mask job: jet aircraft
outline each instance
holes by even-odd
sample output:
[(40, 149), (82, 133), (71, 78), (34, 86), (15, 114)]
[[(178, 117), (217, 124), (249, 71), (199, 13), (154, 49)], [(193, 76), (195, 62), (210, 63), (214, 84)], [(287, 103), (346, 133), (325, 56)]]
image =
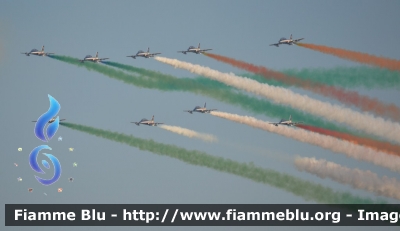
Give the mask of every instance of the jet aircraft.
[(211, 49), (200, 49), (200, 43), (199, 43), (197, 48), (193, 46), (191, 46), (185, 51), (179, 51), (177, 52), (185, 54), (189, 52), (198, 54), (203, 53), (206, 51), (213, 50)]
[(197, 106), (192, 110), (186, 110), (183, 112), (190, 112), (188, 113), (193, 114), (193, 112), (206, 113), (211, 113), (209, 112), (214, 111), (218, 109), (208, 109), (206, 108), (206, 104), (205, 102), (204, 107)]
[(285, 120), (281, 119), (281, 121), (277, 123), (270, 123), (268, 124), (272, 124), (276, 126), (280, 125), (293, 126), (298, 125), (296, 124), (301, 124), (304, 122), (292, 122), (291, 118), (292, 118), (290, 114), (289, 120)]
[(38, 49), (33, 49), (29, 52), (22, 53), (20, 54), (25, 54), (27, 56), (34, 55), (41, 56), (45, 56), (50, 55), (55, 53), (45, 53), (44, 51), (44, 47), (43, 45), (41, 51), (37, 50)]
[(159, 124), (164, 124), (162, 123), (155, 123), (154, 120), (154, 115), (153, 115), (151, 120), (145, 119), (145, 118), (141, 120), (138, 122), (132, 122), (130, 123), (135, 123), (138, 127), (141, 124), (151, 126), (157, 126)]
[[(54, 117), (47, 122), (49, 123), (53, 123), (56, 119), (56, 117)], [(67, 119), (61, 119), (58, 121), (63, 121)], [(31, 121), (34, 122), (38, 122), (36, 121)]]
[(272, 44), (270, 44), (270, 46), (274, 46), (279, 47), (279, 45), (285, 44), (289, 45), (293, 45), (293, 44), (298, 42), (299, 41), (305, 39), (303, 38), (293, 40), (292, 38), (292, 34), (290, 37), (290, 39), (288, 39), (284, 38), (284, 37), (280, 39), (278, 43)]
[(96, 52), (96, 56), (94, 57), (93, 57), (90, 55), (85, 56), (84, 59), (80, 60), (79, 61), (83, 63), (85, 61), (100, 62), (103, 60), (110, 59), (108, 58), (99, 58), (98, 56), (98, 52)]
[(142, 57), (146, 58), (153, 57), (156, 55), (160, 54), (162, 53), (150, 53), (149, 51), (150, 49), (148, 48), (147, 52), (145, 52), (141, 50), (139, 50), (136, 54), (136, 55), (127, 56), (127, 57), (131, 57), (135, 59), (137, 58), (135, 57)]

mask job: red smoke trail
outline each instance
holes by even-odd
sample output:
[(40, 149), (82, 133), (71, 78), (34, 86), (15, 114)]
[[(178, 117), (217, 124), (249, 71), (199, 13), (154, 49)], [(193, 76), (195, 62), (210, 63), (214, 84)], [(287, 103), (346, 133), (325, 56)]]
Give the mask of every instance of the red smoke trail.
[(364, 53), (346, 50), (344, 49), (329, 47), (320, 45), (300, 43), (297, 43), (296, 45), (317, 51), (328, 54), (333, 55), (345, 59), (365, 64), (379, 67), (384, 68), (391, 70), (400, 71), (400, 61), (398, 60), (388, 58), (380, 57)]
[(332, 86), (328, 86), (323, 84), (286, 75), (280, 72), (274, 71), (261, 66), (258, 66), (223, 56), (209, 53), (205, 53), (203, 54), (214, 59), (248, 71), (262, 76), (268, 79), (273, 79), (289, 85), (294, 85), (319, 94), (336, 99), (341, 102), (352, 106), (356, 106), (360, 108), (364, 111), (370, 111), (382, 116), (386, 116), (400, 122), (400, 110), (395, 104), (386, 104), (376, 99), (372, 99), (366, 96), (359, 95), (357, 92), (342, 89)]
[(385, 152), (391, 154), (400, 156), (400, 146), (394, 145), (390, 143), (381, 141), (378, 141), (366, 138), (359, 137), (352, 135), (340, 132), (330, 130), (318, 127), (310, 126), (312, 125), (306, 125), (300, 124), (296, 126), (303, 129), (321, 134), (330, 136), (334, 137), (351, 142), (355, 144), (362, 145), (376, 150)]

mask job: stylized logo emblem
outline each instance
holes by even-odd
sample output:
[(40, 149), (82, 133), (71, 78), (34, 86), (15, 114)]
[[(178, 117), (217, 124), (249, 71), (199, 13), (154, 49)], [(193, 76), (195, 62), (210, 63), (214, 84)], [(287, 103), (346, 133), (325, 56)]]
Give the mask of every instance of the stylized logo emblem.
[[(54, 174), (52, 178), (50, 179), (44, 179), (37, 176), (34, 177), (38, 180), (38, 181), (44, 185), (50, 185), (54, 183), (60, 178), (61, 174), (61, 166), (59, 161), (56, 157), (51, 154), (50, 154), (42, 153), (49, 158), (54, 167)], [(39, 153), (42, 149), (45, 149), (52, 150), (49, 146), (45, 145), (41, 145), (32, 150), (29, 157), (29, 162), (32, 169), (38, 173), (44, 174), (45, 173), (40, 167), (37, 161), (37, 157)], [(45, 160), (42, 160), (42, 165), (47, 169), (51, 168), (50, 167), (49, 163)]]
[[(58, 113), (60, 109), (60, 105), (57, 100), (56, 100), (50, 95), (48, 95), (50, 102), (50, 106), (48, 111), (42, 115), (40, 116), (35, 125), (35, 127), (34, 131), (37, 138), (45, 142), (48, 142), (55, 134), (59, 127), (59, 117), (55, 118), (55, 117)], [(47, 127), (46, 133), (47, 137), (45, 135), (45, 127), (47, 123), (50, 123)]]
[[(48, 95), (50, 102), (50, 106), (48, 111), (39, 117), (35, 125), (34, 134), (35, 132), (36, 137), (45, 142), (47, 142), (54, 136), (57, 131), (59, 127), (59, 116), (55, 117), (58, 113), (60, 109), (60, 104), (50, 95)], [(51, 154), (43, 153), (51, 162), (54, 167), (54, 176), (50, 179), (44, 179), (40, 177), (36, 176), (35, 177), (38, 181), (44, 185), (50, 185), (56, 182), (60, 178), (61, 174), (61, 166), (59, 161), (56, 157)], [(43, 149), (53, 150), (47, 145), (42, 145), (33, 149), (29, 156), (29, 162), (32, 169), (38, 173), (44, 174), (45, 173), (40, 167), (37, 160), (40, 151)], [(48, 161), (42, 159), (42, 164), (46, 169), (50, 169), (50, 165)], [(45, 133), (45, 126), (49, 123), (46, 130), (46, 136)]]

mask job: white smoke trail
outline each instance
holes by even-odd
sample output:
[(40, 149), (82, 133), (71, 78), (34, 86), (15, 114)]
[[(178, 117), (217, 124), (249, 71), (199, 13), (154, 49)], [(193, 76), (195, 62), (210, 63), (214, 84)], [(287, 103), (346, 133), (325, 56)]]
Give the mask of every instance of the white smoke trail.
[(216, 137), (213, 135), (201, 133), (199, 133), (195, 131), (180, 127), (176, 126), (162, 125), (158, 125), (158, 127), (159, 127), (166, 130), (182, 135), (192, 138), (196, 138), (200, 139), (204, 141), (211, 142), (216, 142), (218, 141), (217, 137)]
[(295, 159), (295, 165), (298, 170), (307, 172), (315, 175), (321, 178), (329, 178), (337, 182), (344, 184), (350, 185), (354, 188), (365, 190), (372, 192), (376, 194), (393, 198), (400, 200), (400, 183), (394, 178), (390, 178), (386, 176), (379, 178), (377, 174), (373, 172), (369, 171), (365, 171), (357, 169), (351, 169), (340, 165), (335, 163), (324, 160), (318, 160), (314, 158), (301, 158), (299, 157)]
[(176, 68), (180, 68), (221, 82), (233, 87), (247, 91), (270, 99), (278, 103), (287, 104), (294, 108), (314, 114), (336, 122), (343, 123), (368, 133), (380, 136), (392, 141), (400, 143), (400, 124), (385, 120), (380, 117), (375, 117), (370, 114), (357, 112), (352, 110), (351, 109), (310, 98), (308, 96), (295, 93), (287, 89), (279, 87), (271, 86), (267, 84), (263, 84), (251, 79), (237, 76), (232, 73), (224, 73), (205, 67), (173, 59), (162, 57), (155, 57), (156, 60), (173, 66)]
[(338, 139), (334, 137), (319, 134), (301, 129), (292, 128), (284, 125), (278, 126), (271, 125), (267, 122), (253, 118), (255, 117), (243, 116), (222, 112), (218, 112), (212, 111), (210, 114), (215, 116), (261, 129), (291, 138), (303, 142), (322, 147), (337, 153), (343, 153), (348, 156), (355, 159), (370, 162), (376, 165), (384, 167), (396, 172), (400, 172), (400, 158), (393, 155), (389, 155), (364, 146), (357, 145), (350, 142)]

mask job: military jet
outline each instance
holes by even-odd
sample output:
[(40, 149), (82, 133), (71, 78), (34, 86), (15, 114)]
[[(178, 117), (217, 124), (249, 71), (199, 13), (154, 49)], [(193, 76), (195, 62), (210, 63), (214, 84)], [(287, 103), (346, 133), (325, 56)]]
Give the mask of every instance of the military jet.
[(199, 43), (197, 48), (193, 46), (191, 46), (185, 51), (177, 51), (180, 53), (187, 54), (189, 52), (198, 54), (203, 53), (206, 51), (213, 50), (211, 49), (200, 49), (200, 43)]
[(141, 124), (151, 126), (157, 126), (159, 124), (164, 124), (162, 123), (155, 123), (154, 120), (154, 115), (153, 115), (151, 120), (146, 119), (144, 118), (138, 122), (132, 122), (130, 123), (135, 123), (138, 127)]
[[(56, 119), (56, 117), (54, 117), (47, 122), (49, 123), (53, 123)], [(63, 121), (67, 119), (61, 119), (58, 121)], [(36, 121), (31, 121), (34, 122), (38, 122)]]
[(136, 54), (136, 55), (127, 56), (127, 57), (131, 57), (135, 59), (137, 58), (135, 57), (142, 57), (146, 58), (153, 57), (156, 55), (160, 54), (162, 53), (150, 53), (149, 51), (150, 49), (148, 48), (147, 52), (145, 52), (141, 50), (139, 50)]
[(274, 46), (279, 47), (279, 45), (285, 44), (290, 45), (292, 45), (298, 42), (299, 41), (305, 39), (303, 38), (293, 40), (292, 38), (292, 34), (290, 37), (290, 39), (288, 39), (284, 38), (284, 37), (280, 39), (278, 43), (274, 44), (270, 44), (270, 46)]
[(83, 63), (85, 61), (100, 62), (103, 60), (110, 59), (108, 58), (99, 58), (98, 56), (98, 52), (96, 52), (96, 56), (94, 57), (93, 57), (90, 55), (85, 56), (84, 59), (80, 60), (79, 61)]
[(20, 54), (25, 54), (27, 56), (33, 55), (40, 56), (45, 56), (50, 55), (55, 53), (45, 53), (44, 51), (44, 47), (43, 45), (41, 51), (37, 50), (38, 49), (33, 49), (29, 52), (22, 53)]
[(276, 126), (280, 125), (293, 126), (298, 125), (296, 124), (301, 124), (304, 122), (292, 122), (291, 118), (292, 118), (290, 114), (289, 120), (285, 120), (281, 119), (281, 121), (277, 123), (270, 123), (268, 124), (272, 124)]
[(183, 112), (190, 112), (188, 113), (193, 114), (193, 112), (206, 113), (211, 113), (209, 112), (214, 111), (218, 109), (208, 109), (206, 108), (206, 104), (205, 102), (204, 107), (197, 106), (192, 110), (186, 110)]

